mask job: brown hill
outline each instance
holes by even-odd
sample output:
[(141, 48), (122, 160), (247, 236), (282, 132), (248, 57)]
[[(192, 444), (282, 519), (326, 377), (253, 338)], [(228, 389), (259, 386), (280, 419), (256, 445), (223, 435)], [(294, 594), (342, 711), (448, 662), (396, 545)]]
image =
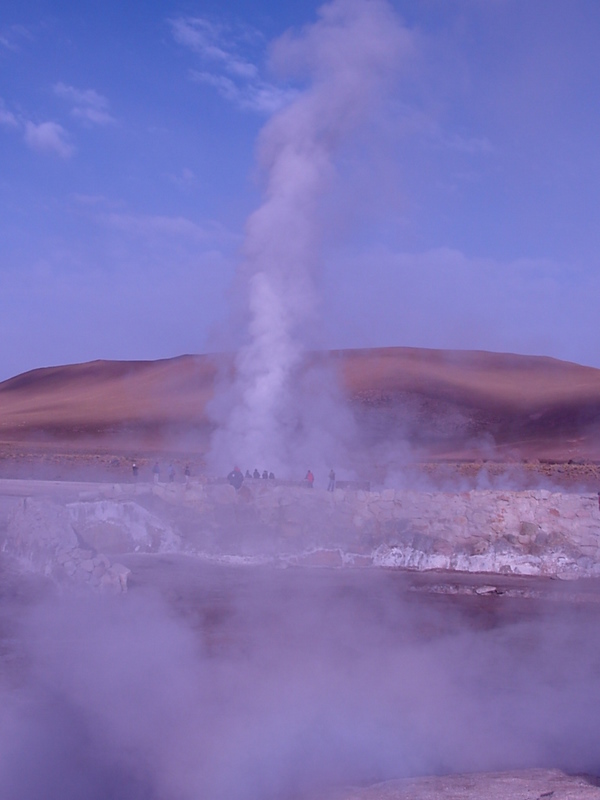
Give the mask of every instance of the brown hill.
[[(408, 348), (383, 348), (379, 349), (336, 351), (312, 355), (312, 360), (330, 363), (340, 376), (340, 384), (357, 419), (362, 445), (376, 449), (400, 440), (407, 441), (420, 456), (431, 458), (510, 458), (600, 459), (600, 370), (549, 358), (473, 351), (449, 351)], [(187, 356), (152, 362), (117, 362), (101, 361), (35, 370), (0, 383), (0, 442), (61, 442), (61, 446), (138, 448), (177, 447), (182, 441), (202, 451), (211, 429), (206, 406), (213, 395), (219, 370), (231, 370), (231, 356)]]
[(474, 351), (448, 351), (407, 348), (386, 348), (375, 350), (347, 351), (343, 353), (343, 381), (370, 443), (384, 440), (392, 434), (403, 437), (424, 453), (449, 458), (488, 457), (518, 459), (597, 459), (600, 455), (600, 370), (550, 358)]

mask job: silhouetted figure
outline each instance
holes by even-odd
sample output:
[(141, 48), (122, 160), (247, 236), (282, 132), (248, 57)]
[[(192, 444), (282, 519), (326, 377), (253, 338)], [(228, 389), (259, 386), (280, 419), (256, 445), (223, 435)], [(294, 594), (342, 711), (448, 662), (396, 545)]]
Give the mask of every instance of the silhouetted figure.
[(231, 472), (227, 475), (227, 479), (230, 484), (237, 490), (239, 490), (243, 483), (244, 477), (239, 467), (235, 466)]
[(132, 465), (132, 472), (134, 480), (137, 480), (138, 476), (138, 467), (136, 462), (134, 461)]
[(153, 467), (153, 479), (154, 483), (158, 483), (159, 482), (160, 474), (160, 467), (158, 462), (155, 462), (154, 466)]
[(271, 480), (275, 480), (275, 476), (273, 472), (270, 472), (269, 475), (269, 479)]
[(170, 483), (174, 482), (175, 476), (175, 469), (172, 463), (169, 466), (168, 474), (168, 478)]
[(191, 472), (189, 464), (186, 464), (184, 471), (184, 478), (186, 485), (187, 483), (188, 485), (191, 474)]
[(306, 474), (305, 479), (307, 483), (308, 487), (312, 489), (314, 484), (314, 476), (311, 470), (309, 469)]
[(253, 477), (254, 479), (258, 479), (260, 478), (260, 474), (257, 468), (255, 468), (253, 472)]
[(329, 477), (328, 475), (329, 480), (328, 484), (327, 491), (332, 492), (335, 490), (336, 476), (335, 472), (332, 467), (329, 473)]
[(245, 476), (243, 476), (247, 479), (251, 479), (252, 478), (252, 474), (250, 473), (249, 469), (246, 469)]
[(268, 479), (268, 471), (265, 469), (262, 474), (262, 479)]

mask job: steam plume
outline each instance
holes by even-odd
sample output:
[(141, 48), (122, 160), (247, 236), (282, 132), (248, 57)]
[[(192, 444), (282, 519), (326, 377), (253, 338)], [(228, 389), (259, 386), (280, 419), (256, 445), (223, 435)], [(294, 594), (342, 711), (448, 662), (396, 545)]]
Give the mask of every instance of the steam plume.
[(320, 8), (318, 21), (297, 35), (286, 34), (274, 44), (273, 63), (282, 73), (308, 79), (308, 86), (266, 124), (259, 141), (259, 163), (266, 176), (265, 201), (247, 220), (242, 272), (247, 282), (248, 336), (237, 357), (233, 407), (226, 425), (215, 438), (213, 450), (228, 462), (239, 460), (246, 464), (265, 464), (283, 472), (298, 453), (298, 443), (311, 436), (310, 398), (304, 397), (300, 380), (308, 338), (306, 333), (317, 312), (316, 275), (320, 266), (320, 247), (324, 234), (319, 221), (320, 203), (335, 175), (335, 158), (341, 147), (380, 104), (411, 47), (410, 36), (386, 0), (334, 0)]

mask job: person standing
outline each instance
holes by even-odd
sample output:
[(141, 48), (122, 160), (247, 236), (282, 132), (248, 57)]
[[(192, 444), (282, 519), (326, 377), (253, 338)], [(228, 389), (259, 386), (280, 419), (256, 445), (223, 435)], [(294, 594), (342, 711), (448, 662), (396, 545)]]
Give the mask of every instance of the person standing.
[(227, 476), (227, 480), (237, 491), (241, 488), (244, 478), (242, 473), (239, 467), (235, 466), (231, 472)]
[(160, 474), (160, 467), (158, 461), (154, 463), (153, 470), (153, 480), (156, 485), (159, 482)]
[(312, 489), (314, 485), (314, 476), (311, 470), (309, 469), (306, 474), (305, 479), (307, 483), (308, 487)]
[(133, 479), (137, 481), (138, 475), (138, 466), (135, 460), (132, 465), (132, 469)]
[(335, 472), (332, 467), (329, 473), (329, 480), (328, 484), (327, 491), (332, 492), (334, 492), (335, 488), (336, 480), (336, 476)]

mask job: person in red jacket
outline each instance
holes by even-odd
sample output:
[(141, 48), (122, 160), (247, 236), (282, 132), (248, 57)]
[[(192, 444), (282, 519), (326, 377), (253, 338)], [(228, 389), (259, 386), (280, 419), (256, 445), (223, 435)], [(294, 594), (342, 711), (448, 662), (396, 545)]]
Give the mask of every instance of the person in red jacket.
[(308, 485), (308, 488), (313, 488), (314, 482), (314, 476), (311, 470), (309, 469), (306, 474), (305, 479)]

